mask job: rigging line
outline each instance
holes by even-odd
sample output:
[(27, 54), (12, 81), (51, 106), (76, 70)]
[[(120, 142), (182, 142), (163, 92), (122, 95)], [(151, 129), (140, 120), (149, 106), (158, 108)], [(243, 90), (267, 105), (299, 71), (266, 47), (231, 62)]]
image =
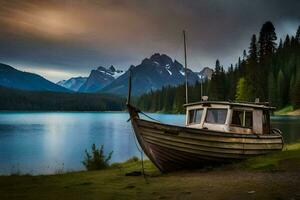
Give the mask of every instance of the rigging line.
[(157, 122), (162, 123), (160, 121), (155, 119), (151, 117), (145, 113), (139, 110), (139, 113), (143, 114), (143, 115), (152, 120)]
[(140, 153), (141, 157), (141, 163), (143, 176), (146, 183), (149, 184), (148, 179), (146, 177), (144, 166), (143, 153), (142, 149), (140, 149), (138, 145), (136, 139), (137, 141), (137, 139), (133, 133), (133, 131), (134, 131), (132, 127), (131, 128), (131, 134), (132, 132), (134, 142), (137, 149)]
[(176, 54), (174, 60), (175, 58), (178, 62), (182, 63), (184, 62), (184, 58), (182, 54), (182, 35), (176, 32), (176, 34), (179, 36), (176, 36), (176, 40), (175, 45), (176, 43), (176, 49), (175, 47)]

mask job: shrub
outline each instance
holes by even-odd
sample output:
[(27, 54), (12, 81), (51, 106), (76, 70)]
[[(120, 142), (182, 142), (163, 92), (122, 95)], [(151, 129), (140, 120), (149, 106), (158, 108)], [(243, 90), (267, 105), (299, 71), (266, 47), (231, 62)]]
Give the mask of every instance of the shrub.
[(103, 150), (104, 146), (103, 145), (98, 149), (94, 143), (92, 146), (91, 153), (89, 153), (86, 149), (85, 152), (85, 157), (82, 163), (88, 171), (93, 170), (97, 170), (104, 169), (108, 167), (109, 167), (109, 160), (111, 159), (113, 151), (108, 154), (108, 156), (104, 155), (104, 151)]
[(130, 158), (126, 161), (124, 162), (127, 163), (138, 162), (139, 160), (140, 159), (136, 156), (134, 156)]

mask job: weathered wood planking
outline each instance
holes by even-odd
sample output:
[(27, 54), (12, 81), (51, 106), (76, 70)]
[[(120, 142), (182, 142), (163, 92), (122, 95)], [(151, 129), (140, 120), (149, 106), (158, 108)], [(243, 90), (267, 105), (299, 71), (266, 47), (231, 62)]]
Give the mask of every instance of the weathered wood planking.
[(209, 130), (182, 127), (144, 120), (140, 119), (136, 108), (128, 105), (128, 108), (133, 128), (138, 141), (143, 150), (152, 162), (163, 172), (167, 172), (181, 169), (198, 167), (213, 163), (226, 163), (272, 152), (281, 150), (283, 146), (282, 136), (275, 132), (271, 134), (267, 135), (245, 134), (227, 133)]

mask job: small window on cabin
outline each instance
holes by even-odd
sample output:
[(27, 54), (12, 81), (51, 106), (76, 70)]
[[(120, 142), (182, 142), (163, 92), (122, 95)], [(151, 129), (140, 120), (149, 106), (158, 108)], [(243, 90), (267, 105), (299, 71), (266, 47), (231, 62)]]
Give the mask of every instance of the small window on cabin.
[(232, 119), (232, 120), (231, 124), (237, 126), (243, 126), (243, 121), (244, 111), (237, 110), (233, 110)]
[(245, 111), (245, 122), (244, 126), (247, 127), (252, 128), (253, 124), (253, 116), (252, 111)]
[(193, 110), (190, 110), (189, 113), (189, 124), (201, 123), (199, 122), (201, 122), (202, 112), (203, 114), (203, 109), (197, 109)]
[(236, 126), (243, 127), (252, 128), (253, 124), (253, 116), (252, 111), (238, 110), (233, 110), (231, 125)]
[(264, 110), (263, 113), (263, 134), (269, 134), (270, 132), (270, 124), (269, 115), (269, 111)]
[(226, 120), (227, 113), (227, 109), (214, 109), (210, 108), (212, 109), (207, 109), (207, 113), (206, 117), (205, 122), (209, 123), (220, 124), (224, 124)]

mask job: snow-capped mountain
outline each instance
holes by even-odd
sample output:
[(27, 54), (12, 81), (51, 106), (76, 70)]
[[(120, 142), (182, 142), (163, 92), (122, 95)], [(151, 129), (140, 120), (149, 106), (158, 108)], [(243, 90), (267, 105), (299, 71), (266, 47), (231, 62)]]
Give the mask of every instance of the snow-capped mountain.
[(69, 92), (71, 91), (54, 83), (46, 79), (39, 75), (32, 73), (20, 71), (8, 65), (0, 63), (0, 86), (24, 90), (35, 91), (46, 91), (65, 92)]
[(77, 92), (82, 85), (86, 82), (87, 78), (88, 77), (75, 77), (71, 78), (67, 80), (63, 80), (56, 83), (56, 84), (73, 91)]
[(90, 75), (89, 76), (82, 86), (80, 87), (78, 91), (81, 92), (97, 92), (109, 84), (124, 73), (122, 70), (117, 70), (112, 66), (108, 68), (105, 68), (101, 66), (96, 69), (91, 71)]
[[(144, 59), (140, 65), (136, 66), (131, 66), (132, 76), (132, 91), (133, 95), (139, 95), (148, 92), (152, 90), (156, 90), (168, 85), (176, 85), (183, 84), (185, 79), (185, 70), (183, 66), (179, 62), (175, 60), (173, 61), (168, 55), (156, 53), (149, 58)], [(128, 87), (128, 81), (129, 71), (128, 71), (101, 90), (103, 92), (114, 93), (124, 95), (127, 93)], [(194, 84), (199, 79), (198, 75), (194, 72), (188, 68), (188, 80), (190, 84)]]
[(203, 80), (207, 79), (210, 80), (212, 76), (213, 72), (213, 69), (209, 68), (210, 67), (206, 67), (204, 68), (199, 72), (197, 74), (199, 78), (199, 79)]

